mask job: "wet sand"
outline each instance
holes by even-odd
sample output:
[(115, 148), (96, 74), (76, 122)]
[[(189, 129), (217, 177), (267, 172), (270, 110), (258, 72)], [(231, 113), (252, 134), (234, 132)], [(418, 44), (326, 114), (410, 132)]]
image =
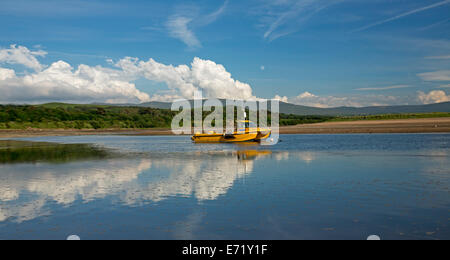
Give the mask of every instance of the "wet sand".
[[(350, 121), (344, 122), (331, 122), (281, 127), (280, 134), (355, 134), (359, 133), (363, 134), (372, 133), (450, 133), (450, 118), (428, 118), (424, 119), (385, 120)], [(66, 136), (89, 135), (141, 135), (145, 136), (156, 135), (172, 135), (171, 129), (153, 129), (143, 130), (139, 129), (133, 130), (128, 129), (124, 130), (118, 129), (94, 130), (67, 130), (61, 129), (49, 130), (32, 129), (28, 130), (0, 130), (0, 138), (12, 138), (42, 136)]]
[(283, 127), (280, 130), (281, 134), (345, 134), (360, 133), (364, 134), (373, 133), (450, 133), (450, 118), (426, 118), (424, 119), (413, 119), (391, 120), (376, 120), (358, 121), (336, 122), (331, 122), (312, 124)]

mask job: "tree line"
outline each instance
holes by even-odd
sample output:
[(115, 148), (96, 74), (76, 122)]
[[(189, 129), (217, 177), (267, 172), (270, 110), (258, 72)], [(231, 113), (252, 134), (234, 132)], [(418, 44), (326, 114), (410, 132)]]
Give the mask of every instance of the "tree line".
[[(137, 129), (160, 128), (170, 128), (173, 117), (179, 112), (169, 110), (144, 107), (130, 106), (81, 105), (76, 105), (53, 103), (54, 104), (36, 105), (0, 105), (0, 129), (25, 129), (29, 128), (44, 129)], [(324, 122), (332, 119), (332, 117), (320, 116), (303, 116), (280, 114), (280, 125), (293, 125), (311, 123)], [(205, 117), (210, 113), (204, 112), (203, 116)], [(270, 115), (268, 119), (270, 123)]]

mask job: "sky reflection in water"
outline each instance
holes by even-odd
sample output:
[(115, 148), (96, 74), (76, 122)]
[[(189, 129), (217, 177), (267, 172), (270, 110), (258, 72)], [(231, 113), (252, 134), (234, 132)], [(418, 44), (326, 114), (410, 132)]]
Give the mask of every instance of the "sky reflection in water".
[[(94, 144), (83, 147), (85, 158), (67, 148), (80, 149), (79, 145), (57, 146), (66, 156), (64, 161), (39, 159), (32, 153), (34, 160), (0, 164), (0, 239), (42, 238), (63, 239), (70, 234), (76, 234), (85, 239), (341, 239), (365, 239), (368, 235), (377, 234), (386, 239), (450, 239), (449, 220), (449, 182), (450, 166), (449, 149), (450, 135), (340, 135), (334, 136), (283, 136), (283, 142), (273, 147), (249, 145), (194, 145), (183, 137), (61, 137), (21, 139), (27, 140), (76, 144)], [(31, 148), (41, 154), (47, 150), (35, 146)]]

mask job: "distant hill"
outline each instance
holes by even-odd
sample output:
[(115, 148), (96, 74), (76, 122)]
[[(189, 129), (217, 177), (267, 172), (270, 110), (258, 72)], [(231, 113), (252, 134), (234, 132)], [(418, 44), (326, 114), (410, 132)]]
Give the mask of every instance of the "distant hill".
[[(386, 106), (364, 107), (359, 108), (353, 107), (322, 108), (318, 108), (298, 105), (288, 103), (280, 102), (280, 112), (285, 114), (304, 115), (313, 115), (336, 116), (345, 116), (368, 115), (391, 114), (418, 113), (448, 112), (450, 112), (450, 102), (426, 105)], [(143, 103), (136, 106), (138, 106), (163, 109), (171, 109), (171, 103), (161, 102), (150, 102), (148, 103)]]
[[(154, 108), (163, 109), (171, 109), (172, 103), (164, 102), (158, 102), (154, 101), (156, 102), (151, 102), (139, 104), (139, 106)], [(191, 105), (193, 102), (194, 101), (191, 101)]]
[(386, 106), (364, 107), (359, 108), (351, 107), (325, 108), (316, 108), (296, 105), (292, 104), (284, 103), (280, 103), (280, 110), (282, 113), (300, 115), (318, 115), (341, 116), (368, 115), (391, 114), (418, 113), (446, 112), (450, 112), (450, 102), (443, 103), (434, 104), (426, 105)]
[[(155, 102), (150, 102), (138, 104), (126, 103), (120, 104), (100, 103), (94, 103), (91, 105), (110, 106), (131, 107), (145, 107), (159, 109), (171, 109), (171, 107), (172, 103), (168, 102), (161, 102), (153, 101)], [(193, 102), (194, 101), (191, 101), (191, 105)]]

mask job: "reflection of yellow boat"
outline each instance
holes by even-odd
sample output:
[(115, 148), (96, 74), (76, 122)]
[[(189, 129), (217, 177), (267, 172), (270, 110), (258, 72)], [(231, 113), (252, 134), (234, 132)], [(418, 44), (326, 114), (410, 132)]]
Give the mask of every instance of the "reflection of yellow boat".
[(230, 143), (241, 142), (260, 141), (268, 138), (271, 134), (271, 129), (265, 129), (257, 127), (257, 125), (250, 121), (246, 120), (238, 122), (238, 130), (231, 134), (224, 134), (212, 132), (204, 134), (196, 133), (192, 138), (193, 141), (197, 143)]
[(263, 156), (272, 154), (272, 152), (270, 151), (251, 150), (250, 150), (246, 150), (242, 151), (238, 151), (237, 154), (239, 160), (248, 161), (246, 160), (251, 160), (255, 159), (260, 156)]

